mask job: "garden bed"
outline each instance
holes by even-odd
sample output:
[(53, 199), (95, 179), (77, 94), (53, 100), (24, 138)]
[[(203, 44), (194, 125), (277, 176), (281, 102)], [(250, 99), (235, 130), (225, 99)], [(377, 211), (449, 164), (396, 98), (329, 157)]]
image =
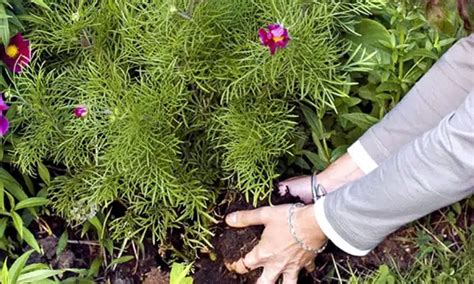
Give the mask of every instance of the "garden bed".
[[(353, 275), (359, 276), (370, 275), (379, 270), (381, 266), (388, 265), (392, 271), (403, 273), (409, 271), (415, 260), (420, 253), (420, 249), (427, 249), (426, 245), (420, 244), (421, 240), (417, 240), (417, 227), (422, 226), (430, 228), (429, 235), (442, 237), (441, 242), (447, 244), (455, 250), (462, 248), (462, 239), (458, 234), (459, 230), (468, 231), (470, 226), (474, 224), (474, 210), (470, 209), (468, 202), (464, 202), (461, 209), (464, 214), (459, 214), (453, 223), (446, 220), (445, 210), (436, 212), (417, 223), (402, 228), (389, 236), (367, 256), (359, 257), (349, 256), (330, 243), (326, 250), (315, 258), (316, 270), (310, 273), (301, 270), (298, 283), (337, 283), (339, 279), (348, 279)], [(193, 279), (196, 284), (209, 284), (220, 283), (224, 284), (255, 283), (261, 272), (261, 268), (244, 275), (239, 275), (227, 270), (226, 265), (235, 261), (244, 256), (258, 243), (263, 227), (257, 226), (240, 229), (228, 228), (222, 218), (214, 229), (215, 235), (212, 240), (213, 247), (208, 251), (200, 253), (194, 265)], [(75, 230), (65, 227), (64, 221), (58, 218), (46, 217), (42, 219), (51, 230), (52, 234), (36, 227), (32, 229), (39, 243), (44, 248), (44, 255), (33, 254), (30, 263), (45, 263), (56, 269), (71, 268), (79, 268), (88, 269), (94, 260), (101, 254), (99, 241), (92, 239), (81, 239)], [(140, 284), (162, 284), (169, 283), (170, 271), (170, 255), (163, 254), (161, 249), (147, 241), (144, 245), (145, 254), (136, 259), (119, 265), (112, 271), (100, 271), (95, 283)], [(222, 205), (217, 210), (218, 215), (222, 216), (238, 210), (248, 210), (254, 208), (251, 204), (247, 203), (240, 194), (231, 193), (223, 199), (234, 201)], [(69, 241), (64, 250), (58, 256), (56, 252), (60, 236), (66, 228), (69, 233)], [(296, 198), (289, 196), (280, 197), (276, 192), (272, 197), (271, 203), (275, 205), (297, 202)], [(178, 246), (182, 245), (179, 241), (179, 235), (172, 235), (173, 242)], [(258, 205), (263, 206), (268, 204), (265, 202)], [(132, 250), (125, 254), (133, 254)]]

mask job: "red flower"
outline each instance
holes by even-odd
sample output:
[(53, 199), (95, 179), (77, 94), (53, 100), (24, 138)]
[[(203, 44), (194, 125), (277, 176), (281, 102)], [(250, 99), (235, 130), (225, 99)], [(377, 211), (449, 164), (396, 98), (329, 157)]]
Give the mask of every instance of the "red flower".
[(5, 47), (3, 44), (0, 49), (0, 58), (12, 72), (16, 73), (20, 73), (23, 68), (27, 67), (30, 62), (31, 55), (30, 44), (28, 40), (24, 39), (21, 33), (18, 33), (10, 39), (9, 44)]
[(262, 44), (269, 47), (271, 55), (274, 55), (278, 47), (279, 48), (285, 48), (289, 42), (290, 38), (288, 34), (288, 30), (279, 24), (269, 24), (268, 27), (268, 31), (263, 28), (259, 29), (259, 36)]

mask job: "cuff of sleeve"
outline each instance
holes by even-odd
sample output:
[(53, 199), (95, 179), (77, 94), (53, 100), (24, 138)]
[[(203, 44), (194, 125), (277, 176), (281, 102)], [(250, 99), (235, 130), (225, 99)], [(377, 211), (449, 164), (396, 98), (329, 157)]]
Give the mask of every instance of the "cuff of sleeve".
[(368, 254), (372, 250), (361, 250), (353, 246), (341, 237), (334, 229), (331, 225), (326, 217), (324, 207), (324, 203), (325, 197), (321, 197), (323, 198), (318, 199), (314, 205), (314, 211), (317, 222), (319, 226), (328, 239), (329, 239), (339, 248), (345, 252), (352, 255), (359, 256), (363, 256)]
[(366, 174), (370, 173), (372, 171), (378, 167), (377, 163), (372, 158), (365, 149), (359, 140), (358, 140), (349, 147), (347, 151), (350, 156), (360, 169)]

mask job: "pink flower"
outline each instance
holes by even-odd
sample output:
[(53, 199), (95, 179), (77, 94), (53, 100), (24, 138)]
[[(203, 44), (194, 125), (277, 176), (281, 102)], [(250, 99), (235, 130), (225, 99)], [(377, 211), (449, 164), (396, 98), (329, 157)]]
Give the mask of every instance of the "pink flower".
[(7, 118), (2, 114), (0, 117), (0, 136), (2, 136), (2, 137), (6, 135), (8, 131), (9, 127), (9, 122)]
[(3, 99), (3, 95), (1, 93), (0, 95), (0, 136), (4, 137), (7, 133), (9, 128), (9, 122), (7, 118), (3, 115), (3, 112), (8, 110), (9, 108), (9, 107), (5, 102)]
[(268, 30), (261, 28), (258, 33), (262, 44), (269, 47), (271, 55), (274, 55), (278, 47), (279, 48), (286, 48), (290, 38), (288, 34), (288, 30), (279, 24), (271, 24), (267, 26)]
[(9, 109), (9, 106), (7, 105), (3, 99), (3, 96), (0, 92), (0, 115), (4, 114), (3, 113), (3, 111), (5, 111)]
[(28, 40), (24, 39), (21, 33), (17, 33), (16, 35), (11, 38), (9, 44), (5, 47), (3, 44), (0, 48), (0, 58), (12, 72), (19, 74), (23, 69), (23, 68), (27, 67), (30, 62), (31, 55), (30, 44)]
[(74, 115), (78, 118), (83, 118), (87, 115), (88, 111), (87, 107), (84, 105), (79, 105), (74, 108)]

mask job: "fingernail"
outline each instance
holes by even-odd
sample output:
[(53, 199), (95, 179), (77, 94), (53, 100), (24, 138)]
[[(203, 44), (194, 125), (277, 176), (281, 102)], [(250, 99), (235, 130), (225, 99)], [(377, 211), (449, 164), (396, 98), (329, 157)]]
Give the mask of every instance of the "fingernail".
[(236, 224), (237, 222), (237, 214), (235, 213), (231, 213), (227, 215), (226, 220), (228, 224)]

